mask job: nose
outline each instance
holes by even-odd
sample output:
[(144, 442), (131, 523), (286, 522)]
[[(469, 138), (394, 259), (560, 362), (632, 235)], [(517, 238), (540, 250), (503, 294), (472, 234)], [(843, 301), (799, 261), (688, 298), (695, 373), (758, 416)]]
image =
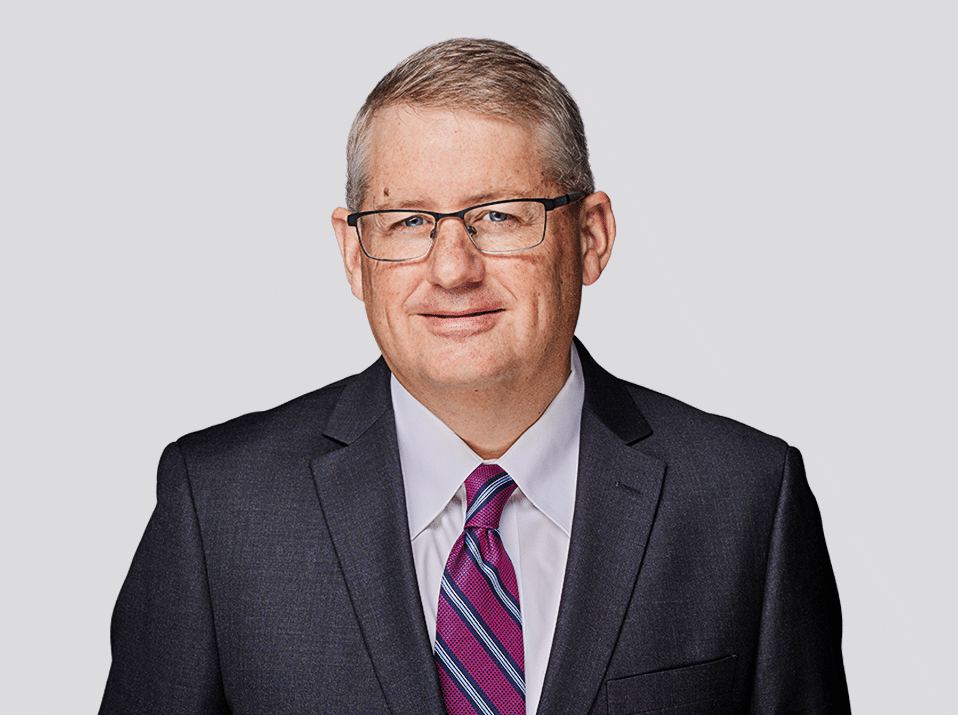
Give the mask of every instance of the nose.
[(454, 217), (441, 219), (436, 227), (433, 244), (428, 257), (429, 278), (433, 284), (449, 289), (481, 282), (484, 276), (485, 264), (482, 253), (477, 249), (470, 236), (469, 230), (462, 221)]

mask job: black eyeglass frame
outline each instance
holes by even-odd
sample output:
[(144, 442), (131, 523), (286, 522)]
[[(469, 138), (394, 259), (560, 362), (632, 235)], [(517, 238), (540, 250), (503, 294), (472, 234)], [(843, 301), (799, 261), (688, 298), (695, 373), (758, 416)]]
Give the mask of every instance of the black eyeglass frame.
[[(442, 219), (449, 218), (457, 218), (462, 221), (473, 244), (482, 254), (501, 255), (525, 251), (534, 248), (543, 242), (546, 234), (548, 212), (575, 202), (585, 197), (587, 192), (577, 191), (552, 198), (527, 198), (493, 201), (465, 208), (458, 212), (442, 213), (419, 209), (393, 209), (375, 210), (351, 213), (346, 218), (347, 224), (355, 228), (362, 252), (370, 259), (385, 262), (405, 262), (417, 260), (428, 255), (435, 241), (435, 234)], [(491, 206), (520, 202), (538, 202), (545, 208), (546, 216), (543, 227), (543, 235), (537, 243), (523, 248), (504, 251), (490, 251), (480, 248), (475, 242), (474, 236), (477, 229), (465, 224), (466, 214), (476, 209)], [(430, 235), (431, 242), (425, 252), (418, 256), (400, 259), (381, 258), (370, 255), (363, 244), (357, 221), (364, 216), (389, 213), (416, 213), (431, 216), (435, 223)]]

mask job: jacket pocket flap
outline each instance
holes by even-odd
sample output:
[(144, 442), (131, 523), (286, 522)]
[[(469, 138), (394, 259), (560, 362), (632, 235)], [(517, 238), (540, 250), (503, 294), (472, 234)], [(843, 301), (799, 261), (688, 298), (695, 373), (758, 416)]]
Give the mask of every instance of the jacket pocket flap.
[(610, 715), (630, 715), (657, 709), (676, 706), (720, 698), (731, 690), (737, 657), (733, 655), (712, 661), (684, 667), (641, 674), (607, 681), (608, 711)]

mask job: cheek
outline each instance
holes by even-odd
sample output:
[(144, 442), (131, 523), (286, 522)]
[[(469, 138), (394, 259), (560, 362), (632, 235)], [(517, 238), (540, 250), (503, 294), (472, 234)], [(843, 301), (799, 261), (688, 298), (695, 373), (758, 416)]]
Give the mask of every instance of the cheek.
[(401, 267), (389, 265), (379, 266), (368, 266), (363, 275), (363, 287), (367, 314), (371, 323), (375, 322), (376, 328), (394, 331), (399, 328), (400, 321), (405, 313), (404, 307), (414, 286), (410, 284), (409, 276), (404, 275)]
[(562, 269), (559, 263), (551, 261), (524, 276), (521, 284), (526, 289), (527, 300), (533, 312), (531, 318), (543, 333), (539, 335), (540, 339), (550, 340), (550, 334), (556, 331), (557, 325), (565, 322), (566, 304), (571, 298), (571, 272)]
[(557, 247), (551, 261), (552, 284), (558, 293), (564, 294), (575, 289), (576, 285), (581, 283), (581, 256), (567, 241)]
[(579, 253), (567, 242), (554, 258), (550, 298), (556, 321), (565, 328), (570, 324), (574, 326), (578, 316), (582, 282), (582, 261)]
[(383, 281), (381, 276), (367, 264), (364, 268), (362, 284), (366, 311), (371, 326), (375, 332), (381, 329), (386, 317), (386, 308), (388, 304), (388, 285)]

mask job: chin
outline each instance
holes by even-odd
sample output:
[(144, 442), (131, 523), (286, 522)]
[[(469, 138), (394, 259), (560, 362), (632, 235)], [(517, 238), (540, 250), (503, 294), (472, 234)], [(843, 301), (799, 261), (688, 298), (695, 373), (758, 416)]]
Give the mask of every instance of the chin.
[(446, 370), (431, 370), (424, 376), (427, 381), (437, 386), (447, 388), (470, 389), (478, 390), (495, 386), (500, 384), (507, 380), (508, 371), (491, 369), (487, 370), (476, 369), (477, 366), (473, 365), (464, 370), (461, 366), (457, 369), (453, 366)]
[(509, 361), (504, 361), (490, 358), (483, 359), (471, 351), (455, 352), (441, 356), (434, 356), (429, 360), (424, 360), (419, 371), (424, 381), (433, 385), (446, 388), (473, 389), (477, 390), (496, 386), (508, 381), (514, 372), (512, 365)]

